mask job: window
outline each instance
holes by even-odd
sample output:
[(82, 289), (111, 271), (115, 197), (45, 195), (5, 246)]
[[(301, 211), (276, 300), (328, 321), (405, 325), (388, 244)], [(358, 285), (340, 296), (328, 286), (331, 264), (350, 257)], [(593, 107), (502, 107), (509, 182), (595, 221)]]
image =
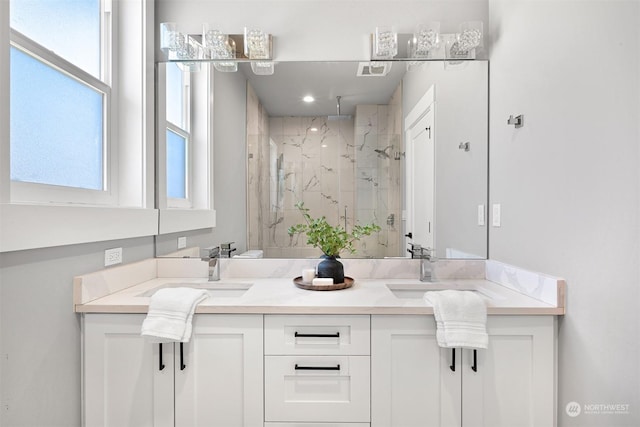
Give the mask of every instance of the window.
[(192, 206), (191, 201), (189, 179), (191, 175), (190, 160), (191, 130), (191, 95), (190, 74), (181, 70), (177, 63), (168, 63), (166, 68), (166, 187), (167, 207), (175, 207), (188, 208)]
[(214, 227), (216, 222), (213, 206), (213, 127), (211, 118), (213, 117), (213, 67), (203, 63), (200, 71), (194, 72), (182, 71), (180, 63), (166, 62), (158, 64), (157, 73), (158, 82), (157, 103), (157, 189), (159, 216), (159, 234)]
[[(154, 207), (154, 87), (153, 69), (154, 45), (153, 2), (98, 0), (0, 0), (0, 252), (156, 235), (158, 231), (158, 212)], [(117, 38), (113, 33), (112, 28), (117, 28)]]
[(112, 204), (115, 196), (112, 158), (115, 154), (110, 139), (110, 117), (108, 113), (111, 101), (110, 72), (110, 14), (100, 0), (11, 0), (10, 6), (11, 41), (10, 58), (10, 160), (11, 201), (98, 204)]

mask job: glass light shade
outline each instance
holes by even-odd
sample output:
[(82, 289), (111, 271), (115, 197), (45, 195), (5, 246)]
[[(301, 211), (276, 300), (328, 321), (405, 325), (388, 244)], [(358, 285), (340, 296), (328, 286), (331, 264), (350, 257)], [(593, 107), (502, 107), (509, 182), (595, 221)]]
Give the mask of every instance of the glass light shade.
[(244, 28), (244, 54), (250, 59), (270, 59), (269, 35), (258, 29)]
[(481, 21), (471, 21), (460, 24), (460, 32), (455, 35), (455, 40), (448, 44), (447, 53), (447, 57), (453, 59), (475, 59), (475, 49), (483, 44), (483, 25)]
[[(203, 41), (205, 52), (205, 56), (209, 59), (236, 59), (236, 45), (234, 40), (230, 38), (225, 34), (218, 30), (210, 30), (207, 24), (203, 24)], [(218, 61), (213, 63), (215, 69), (222, 72), (237, 72), (238, 66), (236, 61)]]
[(251, 64), (251, 68), (255, 75), (270, 75), (274, 74), (275, 68), (273, 61), (252, 61)]
[(165, 23), (160, 23), (160, 48), (166, 53), (171, 50), (176, 50), (177, 46), (176, 35), (177, 32), (176, 27), (176, 23), (169, 22)]
[(440, 22), (431, 22), (426, 24), (419, 24), (416, 28), (411, 41), (410, 48), (411, 57), (418, 58), (427, 58), (431, 56), (433, 51), (438, 48), (440, 35)]
[(483, 37), (483, 23), (480, 21), (472, 21), (468, 22), (465, 22), (460, 25), (460, 32), (456, 36), (460, 51), (461, 50), (470, 50), (482, 45)]
[(385, 26), (380, 27), (376, 27), (374, 37), (374, 45), (373, 56), (377, 59), (390, 59), (397, 55), (398, 51), (397, 34), (393, 27)]

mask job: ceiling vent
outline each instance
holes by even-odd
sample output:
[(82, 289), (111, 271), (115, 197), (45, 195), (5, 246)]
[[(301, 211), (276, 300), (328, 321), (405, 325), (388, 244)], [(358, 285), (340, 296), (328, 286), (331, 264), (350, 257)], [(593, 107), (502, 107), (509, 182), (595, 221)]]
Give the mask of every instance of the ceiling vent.
[(359, 62), (358, 67), (357, 76), (372, 77), (381, 77), (387, 75), (391, 68), (391, 62)]

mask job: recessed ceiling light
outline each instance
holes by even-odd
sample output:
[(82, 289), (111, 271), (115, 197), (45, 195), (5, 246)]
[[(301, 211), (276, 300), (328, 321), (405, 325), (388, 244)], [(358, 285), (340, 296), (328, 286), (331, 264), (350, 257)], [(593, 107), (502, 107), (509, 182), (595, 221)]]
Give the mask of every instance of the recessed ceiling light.
[(310, 131), (313, 132), (317, 132), (318, 130), (318, 128), (314, 127), (310, 128)]
[(313, 96), (309, 95), (303, 97), (303, 101), (309, 103), (314, 102), (314, 100), (315, 100)]

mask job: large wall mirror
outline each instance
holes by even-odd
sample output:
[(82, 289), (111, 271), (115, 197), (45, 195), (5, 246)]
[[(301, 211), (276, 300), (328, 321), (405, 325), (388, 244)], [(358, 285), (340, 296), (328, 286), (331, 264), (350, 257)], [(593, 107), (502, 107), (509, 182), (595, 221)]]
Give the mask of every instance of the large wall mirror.
[[(488, 198), (488, 61), (475, 60), (451, 62), (443, 61), (370, 63), (366, 62), (277, 62), (274, 75), (255, 75), (248, 63), (240, 63), (237, 71), (246, 77), (246, 90), (237, 96), (246, 99), (246, 177), (247, 183), (246, 196), (247, 250), (259, 249), (266, 258), (319, 257), (318, 249), (307, 246), (304, 236), (288, 236), (288, 226), (304, 221), (295, 204), (302, 201), (313, 216), (325, 216), (330, 222), (350, 229), (354, 224), (376, 222), (383, 230), (360, 241), (355, 254), (345, 256), (376, 258), (409, 256), (406, 250), (410, 242), (434, 248), (438, 258), (487, 258), (486, 210)], [(209, 63), (214, 79), (220, 73)], [(307, 95), (314, 97), (313, 102), (304, 102)]]
[[(304, 237), (288, 236), (287, 228), (303, 220), (295, 204), (301, 200), (314, 216), (326, 216), (330, 223), (350, 228), (353, 224), (374, 222), (382, 227), (382, 231), (359, 242), (355, 256), (376, 258), (405, 256), (408, 241), (434, 248), (439, 258), (486, 258), (487, 234), (483, 217), (487, 201), (487, 173), (488, 65), (486, 61), (457, 62), (386, 63), (373, 70), (369, 62), (279, 63), (273, 76), (253, 75), (247, 64), (240, 64), (248, 79), (247, 98), (248, 249), (262, 249), (265, 257), (312, 257), (318, 255), (317, 249), (307, 246)], [(314, 102), (304, 102), (306, 95), (314, 97)]]

